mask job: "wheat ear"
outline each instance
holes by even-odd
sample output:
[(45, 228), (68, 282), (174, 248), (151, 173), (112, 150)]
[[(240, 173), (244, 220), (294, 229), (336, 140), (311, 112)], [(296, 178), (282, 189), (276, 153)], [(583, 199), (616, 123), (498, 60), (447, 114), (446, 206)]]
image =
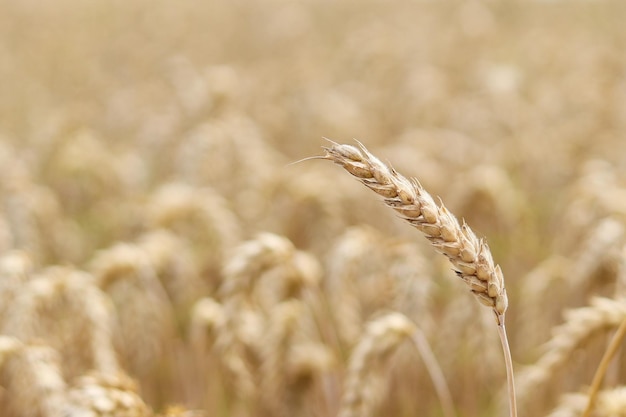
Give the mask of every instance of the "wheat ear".
[(348, 369), (339, 417), (362, 417), (372, 415), (377, 396), (380, 392), (377, 387), (374, 369), (378, 369), (375, 365), (391, 353), (395, 351), (401, 343), (410, 338), (415, 333), (415, 326), (410, 320), (400, 313), (391, 313), (368, 323), (361, 339), (351, 354)]
[(511, 357), (505, 329), (505, 314), (508, 304), (508, 300), (501, 268), (494, 264), (487, 242), (478, 238), (466, 223), (459, 224), (458, 220), (447, 210), (443, 204), (437, 205), (431, 195), (415, 180), (409, 180), (382, 162), (369, 152), (361, 143), (359, 147), (331, 142), (331, 146), (324, 147), (326, 154), (321, 158), (330, 160), (341, 166), (370, 189), (383, 197), (385, 204), (400, 214), (402, 218), (421, 231), (436, 249), (450, 260), (458, 276), (469, 286), (471, 291), (482, 304), (492, 308), (496, 318), (506, 364), (511, 417), (517, 416)]
[(380, 161), (361, 145), (360, 149), (354, 146), (332, 143), (331, 147), (325, 147), (326, 155), (323, 157), (338, 164), (372, 190), (383, 197), (385, 204), (397, 211), (408, 222), (422, 232), (436, 249), (447, 257), (453, 265), (457, 274), (470, 288), (472, 292), (482, 304), (493, 308), (499, 324), (504, 322), (504, 316), (508, 303), (502, 272), (499, 266), (494, 264), (488, 245), (484, 240), (478, 238), (466, 223), (460, 224), (454, 216), (442, 204), (438, 206), (430, 194), (415, 180), (409, 180)]
[(80, 377), (71, 389), (67, 390), (65, 397), (66, 402), (59, 415), (67, 416), (118, 417), (151, 417), (155, 415), (139, 394), (139, 387), (133, 379), (121, 372), (111, 374), (95, 372)]

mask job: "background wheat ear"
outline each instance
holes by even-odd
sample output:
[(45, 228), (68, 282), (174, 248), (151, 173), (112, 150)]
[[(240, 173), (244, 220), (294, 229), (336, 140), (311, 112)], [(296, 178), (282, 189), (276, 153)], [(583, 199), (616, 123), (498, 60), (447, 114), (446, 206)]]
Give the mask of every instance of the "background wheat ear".
[(471, 291), (482, 304), (491, 308), (495, 314), (506, 363), (511, 417), (517, 416), (512, 366), (512, 361), (505, 329), (505, 315), (508, 305), (508, 300), (501, 268), (494, 263), (489, 247), (483, 239), (479, 239), (464, 221), (461, 225), (456, 218), (443, 204), (437, 205), (431, 195), (415, 179), (409, 180), (371, 154), (360, 142), (358, 147), (333, 142), (329, 140), (330, 146), (324, 147), (325, 155), (320, 158), (330, 160), (339, 165), (373, 191), (383, 197), (384, 203), (400, 214), (403, 219), (422, 232), (438, 252), (446, 256), (454, 267), (456, 273), (469, 287)]
[(339, 417), (371, 416), (376, 402), (381, 397), (379, 382), (375, 370), (380, 370), (380, 362), (386, 357), (397, 349), (400, 344), (411, 337), (416, 328), (410, 320), (401, 314), (397, 313), (391, 313), (368, 323), (363, 335), (350, 356), (345, 386)]

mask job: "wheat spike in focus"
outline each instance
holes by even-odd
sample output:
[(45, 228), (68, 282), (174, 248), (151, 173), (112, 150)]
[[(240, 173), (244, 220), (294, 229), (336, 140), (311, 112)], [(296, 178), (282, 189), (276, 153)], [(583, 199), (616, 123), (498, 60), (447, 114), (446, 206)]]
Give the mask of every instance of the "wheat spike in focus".
[(471, 291), (481, 303), (491, 308), (495, 315), (507, 372), (507, 384), (510, 409), (510, 417), (517, 417), (517, 410), (512, 360), (505, 328), (505, 313), (508, 306), (508, 299), (505, 288), (503, 274), (499, 265), (495, 265), (489, 248), (485, 241), (477, 237), (467, 224), (459, 222), (442, 204), (437, 205), (431, 195), (424, 190), (417, 180), (409, 180), (382, 162), (373, 155), (360, 143), (358, 148), (350, 145), (340, 144), (330, 141), (331, 146), (324, 148), (326, 154), (320, 158), (330, 160), (338, 164), (372, 190), (383, 197), (386, 205), (394, 209), (408, 222), (422, 232), (436, 249), (447, 257), (454, 267), (457, 275), (469, 286)]
[(408, 222), (422, 232), (436, 249), (447, 257), (453, 265), (457, 274), (468, 286), (481, 303), (494, 309), (498, 324), (503, 324), (505, 312), (509, 303), (504, 284), (503, 274), (499, 265), (494, 265), (491, 253), (487, 244), (476, 236), (467, 224), (459, 222), (442, 204), (438, 206), (430, 194), (415, 180), (409, 180), (371, 154), (363, 145), (359, 147), (331, 142), (331, 146), (324, 148), (326, 154), (321, 158), (330, 160), (341, 166), (370, 189), (383, 197), (386, 205), (394, 209)]

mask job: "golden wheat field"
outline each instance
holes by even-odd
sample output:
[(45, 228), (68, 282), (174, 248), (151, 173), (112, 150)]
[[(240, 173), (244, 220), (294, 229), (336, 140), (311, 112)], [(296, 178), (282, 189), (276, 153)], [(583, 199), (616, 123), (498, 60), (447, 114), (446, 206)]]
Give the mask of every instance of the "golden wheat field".
[[(78, 1), (0, 0), (0, 417), (376, 417), (514, 417), (513, 397), (521, 417), (626, 417), (626, 97), (626, 3), (620, 1), (384, 0)], [(513, 362), (506, 359), (506, 333)]]

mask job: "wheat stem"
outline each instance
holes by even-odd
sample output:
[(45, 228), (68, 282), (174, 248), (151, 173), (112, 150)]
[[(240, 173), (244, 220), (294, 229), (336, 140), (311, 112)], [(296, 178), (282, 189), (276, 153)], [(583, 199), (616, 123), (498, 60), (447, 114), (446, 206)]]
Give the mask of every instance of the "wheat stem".
[(498, 321), (498, 331), (504, 355), (507, 377), (507, 387), (510, 411), (510, 417), (517, 417), (517, 410), (515, 388), (512, 359), (505, 327), (505, 318), (503, 313), (502, 316)]
[(417, 327), (412, 336), (412, 340), (414, 343), (421, 356), (432, 381), (437, 395), (441, 404), (444, 417), (454, 417), (456, 414), (453, 405), (452, 397), (445, 379), (445, 377), (431, 348), (422, 330)]
[(589, 390), (587, 406), (581, 417), (589, 417), (594, 406), (600, 386), (603, 380), (609, 365), (614, 356), (618, 350), (626, 334), (626, 317), (617, 330), (603, 356), (592, 381), (592, 384)]

